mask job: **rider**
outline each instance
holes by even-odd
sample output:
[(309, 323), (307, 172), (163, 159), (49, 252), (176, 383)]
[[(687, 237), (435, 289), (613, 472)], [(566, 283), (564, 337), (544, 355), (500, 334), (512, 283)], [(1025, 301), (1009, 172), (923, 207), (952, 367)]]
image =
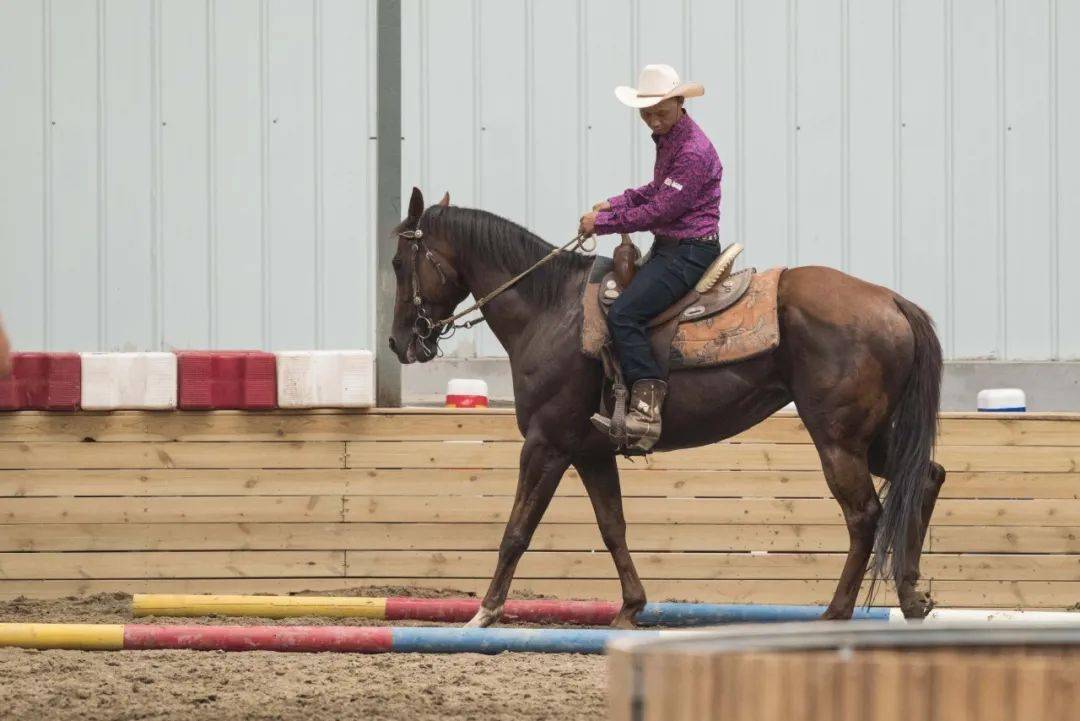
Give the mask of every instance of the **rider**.
[[(662, 407), (667, 390), (664, 374), (652, 353), (645, 325), (691, 290), (720, 252), (718, 226), (722, 166), (711, 141), (683, 108), (685, 98), (704, 95), (704, 86), (692, 82), (682, 83), (672, 66), (647, 65), (640, 74), (637, 88), (619, 86), (614, 93), (623, 104), (639, 109), (640, 117), (651, 130), (657, 151), (652, 182), (598, 203), (580, 219), (579, 232), (587, 235), (652, 231), (655, 237), (649, 257), (609, 310), (608, 323), (617, 351), (624, 381), (632, 389), (626, 425), (628, 447), (649, 451), (660, 437)], [(607, 433), (610, 419), (597, 415), (592, 422)]]

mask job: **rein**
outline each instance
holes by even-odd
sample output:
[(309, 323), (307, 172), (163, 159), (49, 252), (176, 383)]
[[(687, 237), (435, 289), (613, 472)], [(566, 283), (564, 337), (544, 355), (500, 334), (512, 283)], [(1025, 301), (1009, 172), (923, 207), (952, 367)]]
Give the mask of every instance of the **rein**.
[[(468, 329), (487, 320), (483, 316), (460, 323), (455, 321), (469, 314), (482, 309), (489, 302), (510, 288), (522, 279), (563, 252), (575, 252), (580, 249), (588, 253), (596, 249), (595, 237), (578, 235), (562, 246), (553, 249), (545, 256), (528, 268), (505, 282), (464, 310), (440, 320), (433, 320), (426, 309), (427, 305), (420, 292), (419, 261), (421, 252), (438, 273), (442, 284), (448, 284), (448, 279), (437, 254), (424, 244), (424, 233), (418, 220), (416, 229), (399, 232), (399, 237), (409, 240), (413, 251), (411, 279), (413, 301), (417, 314), (413, 329), (414, 334), (418, 341), (426, 346), (434, 334), (436, 339), (450, 336), (459, 329)], [(591, 238), (591, 246), (586, 245)], [(461, 286), (455, 279), (454, 284)]]

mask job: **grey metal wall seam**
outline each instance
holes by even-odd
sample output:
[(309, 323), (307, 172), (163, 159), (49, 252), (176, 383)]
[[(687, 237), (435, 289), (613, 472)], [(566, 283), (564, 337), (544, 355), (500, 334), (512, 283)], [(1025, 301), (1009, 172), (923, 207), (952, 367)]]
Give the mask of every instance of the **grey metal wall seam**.
[(1057, 22), (1059, 5), (1059, 0), (1049, 0), (1048, 50), (1049, 54), (1049, 131), (1048, 135), (1049, 151), (1049, 239), (1050, 245), (1049, 256), (1051, 326), (1051, 358), (1057, 360), (1062, 358), (1060, 336), (1061, 315), (1060, 300), (1060, 160), (1058, 154), (1059, 113), (1058, 100), (1059, 83)]
[(944, 0), (943, 6), (944, 18), (943, 50), (944, 56), (944, 112), (945, 116), (944, 139), (945, 220), (946, 266), (944, 275), (945, 287), (945, 343), (946, 357), (956, 357), (956, 296), (955, 259), (955, 190), (954, 167), (955, 160), (954, 141), (954, 96), (955, 65), (954, 60), (954, 14), (955, 0)]
[(165, 350), (164, 305), (164, 207), (162, 140), (162, 53), (161, 0), (151, 0), (151, 114), (151, 168), (153, 189), (151, 195), (151, 228), (152, 236), (151, 261), (153, 320), (153, 343), (156, 350)]
[(96, 51), (96, 67), (97, 83), (96, 96), (97, 146), (96, 150), (97, 204), (96, 232), (97, 248), (97, 349), (106, 349), (107, 339), (107, 303), (108, 281), (107, 270), (108, 248), (107, 225), (107, 114), (106, 60), (105, 11), (103, 0), (96, 0), (95, 13), (97, 46)]
[(43, 85), (43, 166), (44, 188), (42, 207), (43, 222), (42, 275), (43, 337), (45, 349), (50, 351), (53, 346), (51, 316), (51, 300), (53, 253), (52, 222), (53, 200), (52, 146), (54, 121), (52, 115), (52, 41), (52, 0), (44, 0), (43, 9), (42, 69)]
[(850, 72), (850, 0), (840, 0), (841, 7), (841, 157), (841, 270), (849, 273), (851, 265), (851, 152), (850, 129), (851, 123), (850, 90), (851, 85)]
[(314, 161), (313, 166), (314, 218), (314, 279), (315, 347), (323, 350), (326, 336), (326, 325), (325, 220), (325, 185), (323, 107), (323, 65), (322, 0), (314, 0), (312, 9), (313, 111), (313, 141)]
[(903, 230), (902, 209), (903, 202), (902, 169), (903, 162), (902, 158), (903, 144), (902, 134), (903, 122), (902, 85), (902, 39), (901, 0), (893, 0), (892, 54), (893, 134), (893, 234), (892, 242), (893, 260), (893, 289), (900, 293), (902, 289), (902, 234)]
[(997, 133), (998, 172), (996, 176), (997, 190), (997, 224), (996, 245), (997, 267), (996, 280), (998, 304), (998, 340), (997, 359), (1004, 360), (1009, 359), (1007, 316), (1007, 301), (1005, 275), (1008, 257), (1006, 231), (1007, 214), (1006, 201), (1007, 188), (1006, 184), (1007, 158), (1006, 135), (1006, 82), (1005, 71), (1006, 55), (1004, 9), (1004, 0), (995, 0), (996, 47)]
[(795, 266), (799, 264), (800, 250), (800, 238), (798, 220), (798, 175), (800, 171), (798, 152), (799, 141), (798, 66), (798, 26), (797, 21), (799, 0), (787, 0), (786, 38), (787, 42), (787, 61), (786, 65), (788, 126), (786, 134), (787, 166), (787, 197), (788, 266)]
[(260, 234), (262, 337), (262, 345), (264, 349), (273, 350), (273, 337), (270, 313), (271, 280), (270, 231), (268, 220), (270, 201), (270, 187), (269, 178), (271, 172), (269, 146), (269, 95), (271, 79), (269, 75), (269, 10), (268, 0), (259, 0), (260, 112)]
[[(376, 281), (379, 289), (376, 304), (376, 338), (389, 338), (393, 329), (396, 277), (390, 262), (397, 249), (396, 243), (390, 243), (393, 230), (401, 220), (401, 184), (402, 46), (402, 9), (400, 0), (378, 0), (376, 53), (377, 71), (377, 156), (376, 161), (377, 207)], [(392, 354), (379, 351), (376, 355), (376, 400), (379, 406), (401, 406), (401, 365)]]
[(208, 337), (211, 348), (220, 347), (217, 293), (219, 280), (218, 265), (218, 234), (217, 194), (218, 190), (217, 165), (218, 152), (217, 143), (217, 76), (216, 45), (217, 37), (216, 20), (217, 0), (205, 0), (207, 42), (206, 46), (207, 148), (207, 269)]

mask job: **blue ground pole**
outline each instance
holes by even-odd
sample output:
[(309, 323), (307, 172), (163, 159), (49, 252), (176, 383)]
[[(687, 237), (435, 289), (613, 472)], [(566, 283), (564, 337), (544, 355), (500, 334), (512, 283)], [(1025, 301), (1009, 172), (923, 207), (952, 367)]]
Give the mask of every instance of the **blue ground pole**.
[(606, 643), (615, 638), (628, 635), (638, 639), (659, 635), (659, 631), (624, 631), (609, 629), (564, 629), (399, 627), (392, 630), (393, 652), (440, 653), (481, 653), (492, 654), (509, 652), (604, 654)]
[[(645, 626), (685, 627), (747, 623), (789, 622), (818, 620), (827, 607), (821, 606), (739, 604), (665, 603), (648, 603), (636, 619), (638, 624)], [(889, 608), (871, 607), (867, 608), (855, 608), (852, 620), (889, 620)]]

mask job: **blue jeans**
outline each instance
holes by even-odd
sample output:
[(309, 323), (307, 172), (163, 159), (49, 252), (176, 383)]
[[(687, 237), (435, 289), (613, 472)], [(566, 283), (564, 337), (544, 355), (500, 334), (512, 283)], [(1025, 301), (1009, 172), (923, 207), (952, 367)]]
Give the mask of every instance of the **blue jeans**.
[(630, 285), (611, 306), (607, 320), (616, 348), (625, 382), (629, 388), (637, 381), (643, 379), (666, 379), (665, 375), (653, 355), (645, 325), (689, 292), (720, 253), (719, 243), (695, 240), (661, 242), (654, 242), (649, 260), (639, 269)]

